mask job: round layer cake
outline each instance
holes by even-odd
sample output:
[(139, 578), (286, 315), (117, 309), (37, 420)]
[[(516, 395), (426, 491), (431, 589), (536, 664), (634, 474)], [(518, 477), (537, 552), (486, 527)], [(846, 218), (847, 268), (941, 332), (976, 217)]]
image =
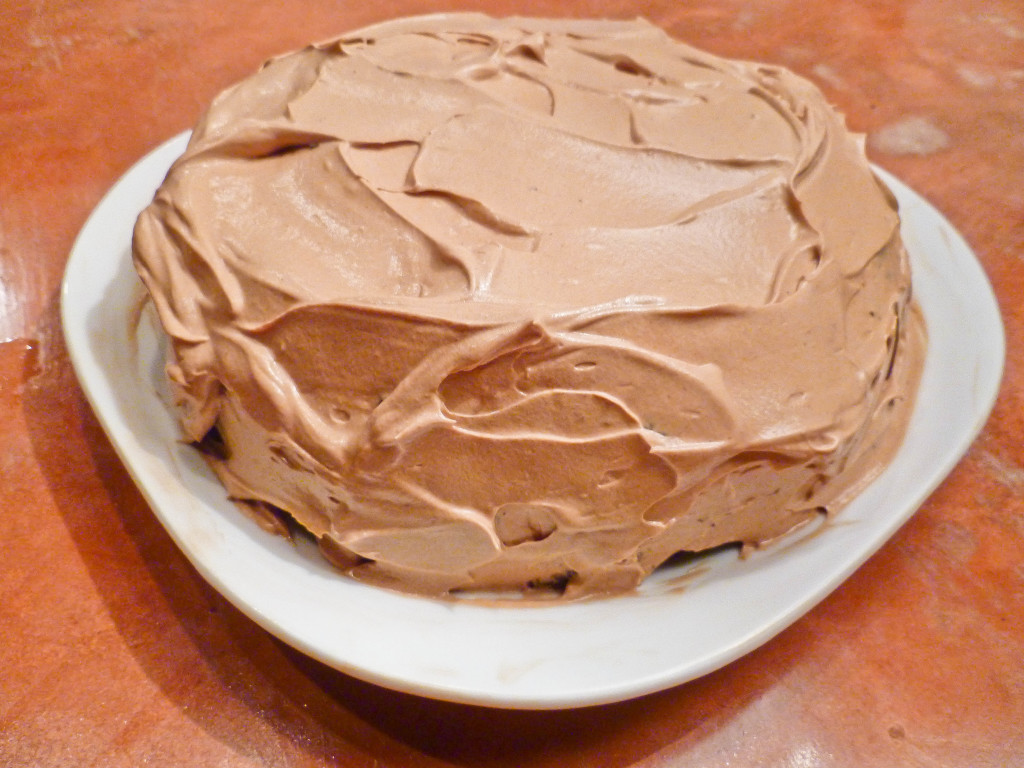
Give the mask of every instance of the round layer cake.
[(134, 258), (171, 343), (167, 368), (186, 436), (204, 449), (231, 497), (284, 513), (316, 537), (328, 559), (355, 578), (416, 593), (451, 596), (480, 590), (573, 597), (629, 591), (674, 553), (770, 541), (822, 513), (836, 510), (883, 469), (903, 437), (925, 346), (894, 199), (870, 170), (860, 142), (810, 83), (780, 68), (725, 60), (686, 46), (646, 22), (564, 21), (453, 14), (389, 21), (276, 59), (214, 101), (135, 229)]

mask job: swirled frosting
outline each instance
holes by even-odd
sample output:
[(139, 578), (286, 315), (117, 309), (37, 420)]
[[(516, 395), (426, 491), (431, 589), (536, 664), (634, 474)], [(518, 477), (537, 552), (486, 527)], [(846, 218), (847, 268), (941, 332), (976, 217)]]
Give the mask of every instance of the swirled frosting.
[(682, 44), (645, 22), (492, 19), (472, 13), (393, 20), (276, 59), (214, 100), (135, 229), (134, 258), (172, 344), (168, 370), (187, 437), (205, 447), (230, 496), (284, 510), (319, 539), (326, 556), (354, 577), (423, 594), (546, 589), (571, 597), (629, 590), (675, 552), (771, 541), (823, 511), (837, 508), (883, 468), (901, 439), (919, 372), (925, 334), (910, 302), (910, 275), (893, 198), (870, 170), (859, 142), (811, 84), (780, 68), (720, 59)]

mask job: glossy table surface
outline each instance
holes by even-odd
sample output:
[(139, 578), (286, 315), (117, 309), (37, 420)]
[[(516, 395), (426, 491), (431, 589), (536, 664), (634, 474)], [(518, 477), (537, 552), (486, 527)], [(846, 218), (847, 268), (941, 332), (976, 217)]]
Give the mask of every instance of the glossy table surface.
[[(0, 545), (0, 766), (642, 766), (1024, 766), (1024, 261), (1024, 6), (1012, 0), (818, 3), (699, 0), (692, 2), (384, 2), (186, 2), (14, 0), (0, 10)], [(647, 17), (679, 38), (721, 54), (782, 64), (814, 80), (866, 138), (870, 157), (933, 202), (971, 244), (994, 286), (1007, 332), (1006, 374), (992, 417), (960, 465), (888, 544), (817, 608), (759, 650), (699, 680), (633, 701), (569, 711), (513, 712), (437, 702), (385, 690), (326, 668), (269, 636), (206, 585), (159, 525), (124, 470), (78, 387), (62, 341), (57, 292), (73, 238), (103, 194), (141, 155), (192, 124), (212, 96), (274, 54), (386, 17), (449, 9), (478, 9), (504, 14)]]

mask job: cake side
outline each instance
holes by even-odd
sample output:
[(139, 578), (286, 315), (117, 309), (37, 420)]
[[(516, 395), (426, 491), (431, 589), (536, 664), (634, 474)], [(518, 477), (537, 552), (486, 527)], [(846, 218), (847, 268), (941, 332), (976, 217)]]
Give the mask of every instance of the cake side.
[(630, 589), (675, 552), (768, 541), (841, 504), (883, 469), (900, 442), (912, 406), (925, 346), (893, 198), (871, 172), (859, 143), (812, 85), (783, 69), (720, 59), (679, 43), (645, 22), (578, 22), (450, 14), (384, 23), (279, 58), (214, 101), (136, 228), (133, 256), (171, 342), (170, 376), (188, 439), (218, 443), (211, 461), (231, 496), (282, 508), (317, 537), (330, 559), (355, 577), (413, 592), (554, 589), (568, 598)]

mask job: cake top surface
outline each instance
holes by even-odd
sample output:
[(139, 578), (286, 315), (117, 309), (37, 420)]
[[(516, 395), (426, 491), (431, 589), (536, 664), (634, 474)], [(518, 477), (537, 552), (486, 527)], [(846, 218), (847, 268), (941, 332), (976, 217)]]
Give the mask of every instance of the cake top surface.
[[(204, 215), (208, 238), (225, 244), (219, 255), (245, 287), (245, 316), (261, 320), (281, 308), (273, 293), (300, 303), (357, 300), (470, 323), (610, 304), (696, 308), (767, 305), (790, 293), (815, 268), (818, 250), (829, 247), (851, 272), (890, 238), (897, 221), (834, 114), (814, 107), (821, 98), (809, 84), (781, 69), (726, 61), (692, 49), (645, 22), (497, 20), (474, 14), (447, 14), (386, 23), (268, 62), (262, 72), (221, 95), (201, 123), (181, 164), (189, 170), (188, 206)], [(339, 260), (338, 252), (374, 256)], [(815, 177), (822, 164), (829, 166), (828, 178)]]

